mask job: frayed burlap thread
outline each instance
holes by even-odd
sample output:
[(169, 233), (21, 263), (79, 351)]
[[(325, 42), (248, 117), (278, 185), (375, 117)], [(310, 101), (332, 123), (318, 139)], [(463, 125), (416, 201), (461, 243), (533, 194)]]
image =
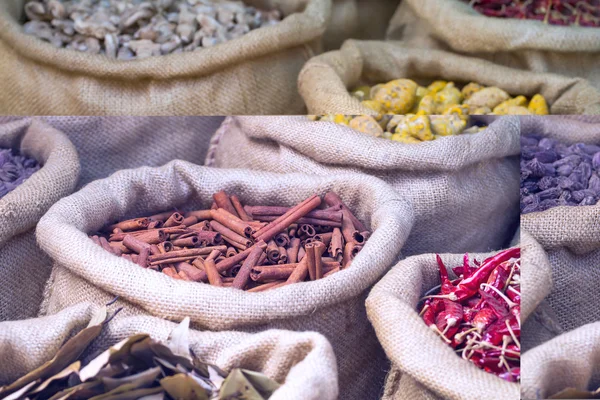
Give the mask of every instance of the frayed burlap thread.
[(304, 104), (296, 89), (296, 81), (301, 68), (308, 59), (320, 51), (322, 37), (330, 18), (332, 0), (263, 0), (253, 2), (267, 8), (277, 7), (287, 17), (280, 23), (252, 31), (242, 37), (213, 47), (187, 52), (131, 61), (113, 60), (101, 55), (56, 48), (32, 36), (24, 34), (20, 21), (23, 16), (23, 0), (9, 0), (0, 2), (0, 79), (3, 83), (3, 89), (0, 93), (0, 109), (3, 114), (40, 115), (216, 115), (304, 114)]
[[(336, 362), (331, 346), (322, 335), (312, 332), (299, 333), (279, 330), (270, 330), (255, 334), (236, 332), (204, 332), (191, 330), (189, 337), (190, 347), (196, 357), (205, 362), (216, 365), (226, 371), (239, 367), (261, 372), (283, 384), (270, 399), (283, 400), (336, 400), (338, 393)], [(96, 307), (83, 303), (68, 308), (52, 316), (22, 321), (0, 323), (0, 349), (5, 357), (0, 368), (0, 384), (8, 383), (52, 358), (61, 345), (71, 336), (86, 326)], [(146, 333), (156, 340), (166, 341), (171, 331), (176, 327), (175, 323), (148, 316), (140, 316), (128, 318), (115, 318), (106, 325), (100, 335), (81, 357), (87, 363), (99, 352), (134, 334)]]
[(473, 57), (437, 50), (430, 50), (408, 46), (404, 43), (392, 42), (347, 40), (340, 50), (325, 53), (310, 60), (304, 67), (298, 78), (298, 88), (307, 106), (309, 114), (319, 115), (328, 114), (338, 114), (355, 115), (363, 114), (374, 115), (374, 111), (362, 105), (349, 91), (362, 84), (378, 84), (401, 78), (413, 79), (422, 84), (427, 85), (436, 80), (452, 81), (459, 85), (474, 82), (488, 86), (497, 86), (513, 95), (532, 96), (540, 92), (547, 100), (552, 114), (600, 114), (600, 88), (594, 88), (591, 83), (579, 78), (572, 78), (549, 73), (531, 72), (500, 65)]
[[(464, 360), (424, 323), (417, 310), (417, 304), (425, 292), (439, 284), (439, 271), (434, 253), (407, 258), (399, 262), (372, 290), (366, 302), (368, 316), (386, 353), (392, 364), (392, 373), (389, 377), (385, 391), (386, 399), (403, 400), (419, 398), (427, 399), (472, 400), (488, 398), (501, 399), (519, 399), (519, 385), (507, 382), (478, 368), (470, 362)], [(449, 267), (462, 265), (462, 255), (447, 255), (441, 255), (445, 264)], [(472, 254), (471, 259), (483, 260), (490, 255)]]
[(11, 121), (0, 125), (0, 148), (12, 148), (29, 157), (36, 159), (42, 167), (19, 186), (0, 199), (0, 288), (0, 321), (20, 319), (36, 316), (41, 302), (44, 285), (50, 274), (50, 260), (38, 247), (35, 240), (34, 229), (39, 220), (52, 204), (73, 191), (78, 180), (80, 168), (78, 155), (74, 147), (64, 134), (39, 120), (24, 119)]
[[(368, 291), (395, 262), (413, 224), (413, 213), (409, 203), (382, 181), (365, 175), (347, 174), (320, 176), (297, 174), (283, 175), (245, 170), (226, 170), (195, 166), (181, 161), (174, 161), (160, 168), (143, 168), (119, 171), (106, 179), (93, 182), (56, 205), (44, 217), (38, 226), (37, 235), (39, 244), (55, 261), (43, 310), (50, 314), (83, 301), (103, 304), (118, 295), (117, 305), (124, 307), (123, 316), (145, 314), (178, 321), (189, 315), (194, 328), (210, 330), (236, 330), (254, 332), (272, 329), (320, 332), (330, 340), (338, 360), (340, 387), (340, 397), (346, 399), (364, 399), (379, 395), (385, 372), (378, 367), (385, 362), (385, 356), (367, 320), (364, 302)], [(190, 209), (210, 208), (212, 194), (220, 190), (238, 194), (243, 203), (292, 206), (315, 193), (322, 195), (329, 190), (336, 191), (362, 221), (373, 230), (372, 236), (349, 268), (326, 279), (292, 285), (264, 293), (249, 293), (229, 288), (219, 288), (197, 283), (173, 280), (165, 275), (145, 269), (105, 251), (86, 236), (102, 227), (108, 221), (148, 214), (173, 208)]]
[(444, 138), (416, 145), (408, 145), (363, 134), (345, 126), (327, 122), (313, 122), (304, 117), (228, 117), (213, 138), (206, 161), (206, 165), (222, 168), (245, 168), (278, 172), (299, 172), (323, 175), (342, 173), (350, 171), (376, 176), (387, 182), (401, 195), (411, 200), (417, 220), (402, 254), (409, 255), (436, 252), (485, 251), (501, 248), (507, 243), (518, 220), (518, 199), (520, 139), (519, 119), (515, 117), (499, 118), (484, 131), (474, 135), (462, 135)]
[(401, 40), (411, 45), (422, 48), (450, 50), (459, 53), (487, 59), (496, 63), (520, 69), (543, 73), (550, 72), (573, 77), (582, 77), (587, 79), (600, 89), (600, 71), (597, 67), (600, 62), (600, 43), (596, 28), (572, 26), (568, 27), (548, 25), (541, 21), (492, 18), (484, 16), (471, 8), (468, 3), (462, 0), (403, 0), (390, 23), (387, 35), (387, 40)]

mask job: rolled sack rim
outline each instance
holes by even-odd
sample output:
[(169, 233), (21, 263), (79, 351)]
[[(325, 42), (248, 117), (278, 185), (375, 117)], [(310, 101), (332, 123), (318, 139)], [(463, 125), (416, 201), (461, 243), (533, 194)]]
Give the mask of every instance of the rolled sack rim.
[(160, 80), (189, 77), (202, 77), (247, 61), (300, 46), (304, 46), (321, 37), (325, 31), (331, 12), (332, 0), (308, 0), (304, 10), (292, 13), (276, 24), (251, 31), (243, 36), (215, 46), (185, 53), (164, 55), (134, 60), (113, 60), (101, 54), (90, 54), (73, 50), (54, 47), (49, 43), (23, 32), (22, 26), (8, 10), (8, 0), (0, 5), (0, 39), (21, 57), (58, 70), (104, 79), (153, 79)]
[[(96, 286), (146, 310), (153, 315), (175, 320), (189, 315), (195, 324), (222, 329), (265, 323), (274, 319), (288, 319), (312, 314), (320, 307), (326, 308), (354, 298), (369, 289), (396, 261), (414, 223), (414, 215), (411, 204), (378, 179), (359, 174), (342, 174), (331, 177), (312, 176), (301, 174), (280, 174), (238, 170), (222, 170), (198, 166), (182, 161), (173, 161), (160, 168), (144, 167), (137, 169), (119, 171), (108, 178), (91, 183), (76, 193), (61, 200), (51, 208), (38, 225), (36, 234), (40, 247), (53, 258), (58, 266), (66, 268)], [(177, 281), (163, 274), (144, 269), (131, 262), (107, 252), (88, 238), (88, 234), (75, 225), (84, 223), (86, 213), (92, 213), (99, 203), (98, 197), (91, 199), (89, 194), (97, 192), (110, 193), (112, 180), (132, 179), (131, 186), (144, 184), (134, 176), (141, 172), (157, 172), (156, 178), (161, 179), (160, 173), (182, 175), (178, 168), (191, 168), (195, 174), (194, 180), (201, 182), (203, 175), (215, 175), (217, 179), (243, 186), (252, 187), (251, 180), (259, 177), (268, 181), (271, 188), (262, 190), (266, 193), (295, 185), (287, 181), (294, 177), (309, 177), (314, 186), (324, 191), (345, 178), (359, 177), (361, 186), (369, 182), (375, 184), (376, 200), (380, 208), (371, 212), (373, 234), (362, 250), (353, 261), (353, 266), (325, 279), (286, 286), (276, 290), (259, 293), (250, 293), (230, 288), (221, 288), (195, 282)], [(156, 294), (150, 292), (148, 288), (165, 288), (164, 292), (168, 292), (169, 304), (179, 304), (166, 311), (157, 313), (152, 311), (157, 300)], [(136, 276), (144, 282), (142, 289), (136, 288), (140, 295), (131, 296), (131, 287), (110, 278), (121, 274)], [(77, 213), (71, 213), (73, 206), (86, 197), (85, 204), (86, 211), (80, 208)], [(373, 269), (369, 258), (382, 253), (377, 269)], [(193, 188), (193, 183), (186, 180), (189, 176), (178, 181), (178, 187)], [(378, 241), (389, 243), (386, 249), (375, 249)], [(64, 248), (66, 244), (75, 242), (79, 245), (77, 249)], [(231, 176), (241, 171), (248, 174), (243, 179)], [(204, 293), (195, 304), (190, 300), (199, 292)], [(215, 299), (210, 305), (199, 303), (208, 297)], [(212, 317), (216, 312), (219, 316), (218, 321)], [(188, 303), (172, 302), (187, 299)], [(397, 240), (388, 240), (393, 234)], [(244, 315), (245, 319), (240, 321), (239, 315)], [(332, 297), (332, 291), (340, 292)], [(115, 216), (106, 216), (105, 220)]]

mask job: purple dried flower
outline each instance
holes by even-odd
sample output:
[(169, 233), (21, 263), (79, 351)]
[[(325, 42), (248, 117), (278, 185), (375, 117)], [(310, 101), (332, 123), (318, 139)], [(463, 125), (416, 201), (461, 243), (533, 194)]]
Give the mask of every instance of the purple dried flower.
[(21, 184), (40, 168), (36, 160), (14, 153), (9, 149), (0, 149), (0, 198), (4, 196)]

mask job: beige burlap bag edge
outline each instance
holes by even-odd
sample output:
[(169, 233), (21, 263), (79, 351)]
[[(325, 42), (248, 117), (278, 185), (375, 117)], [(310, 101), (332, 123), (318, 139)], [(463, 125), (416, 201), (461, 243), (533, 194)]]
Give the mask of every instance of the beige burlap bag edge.
[(22, 184), (0, 199), (0, 247), (13, 237), (28, 231), (34, 227), (42, 216), (54, 203), (74, 190), (79, 176), (80, 169), (78, 156), (76, 150), (65, 135), (40, 120), (31, 120), (26, 119), (10, 122), (3, 128), (8, 130), (0, 139), (0, 147), (5, 148), (9, 147), (18, 148), (24, 155), (35, 158), (42, 167)]
[(581, 390), (596, 390), (597, 386), (590, 387), (594, 376), (597, 384), (600, 373), (600, 322), (585, 325), (555, 338), (524, 353), (522, 357), (522, 399), (533, 399), (546, 398), (568, 388), (575, 388)]
[[(12, 15), (20, 15), (21, 0), (9, 0), (0, 5), (0, 39), (16, 51), (22, 57), (61, 70), (90, 75), (104, 79), (114, 78), (122, 80), (131, 79), (155, 79), (159, 80), (179, 78), (204, 76), (250, 59), (256, 58), (287, 49), (308, 44), (320, 38), (324, 31), (331, 12), (331, 0), (268, 0), (269, 5), (282, 8), (285, 13), (292, 13), (278, 24), (253, 31), (239, 38), (201, 51), (161, 56), (131, 61), (112, 60), (103, 56), (55, 48), (50, 44), (22, 32), (22, 28)], [(297, 12), (305, 5), (304, 11)]]
[[(236, 116), (227, 118), (212, 138), (206, 160), (206, 166), (214, 166), (216, 156), (221, 138), (236, 124), (250, 139), (272, 141), (289, 148), (319, 163), (337, 167), (366, 169), (380, 171), (390, 170), (399, 171), (457, 171), (468, 165), (494, 158), (501, 158), (520, 154), (520, 140), (518, 136), (506, 133), (518, 131), (520, 124), (518, 117), (510, 116), (499, 118), (490, 125), (489, 129), (474, 135), (458, 135), (419, 144), (417, 156), (414, 146), (370, 136), (334, 122), (310, 121), (305, 117), (279, 117), (275, 116), (257, 117)], [(289, 121), (306, 122), (303, 128), (288, 131), (284, 129), (277, 130), (273, 128)], [(332, 158), (322, 149), (336, 149), (336, 158)], [(317, 128), (327, 124), (327, 131)], [(454, 146), (447, 146), (451, 141)], [(340, 146), (341, 142), (349, 145)], [(305, 139), (310, 134), (310, 140)]]
[[(277, 400), (293, 399), (332, 400), (337, 399), (338, 389), (336, 360), (329, 342), (320, 334), (313, 332), (293, 332), (281, 330), (270, 330), (254, 334), (238, 332), (204, 332), (191, 330), (189, 336), (190, 348), (198, 359), (214, 364), (227, 371), (240, 367), (264, 373), (283, 384), (270, 398)], [(0, 384), (9, 383), (52, 358), (65, 340), (87, 325), (97, 307), (86, 303), (80, 303), (53, 315), (35, 319), (0, 323), (0, 346), (3, 356), (3, 364), (0, 368)], [(106, 325), (98, 338), (89, 347), (81, 358), (87, 363), (98, 352), (134, 334), (147, 333), (156, 340), (165, 341), (177, 324), (153, 317), (141, 316), (114, 319)]]
[[(521, 216), (521, 224), (545, 250), (554, 250), (562, 246), (577, 254), (584, 254), (600, 248), (600, 232), (597, 228), (597, 222), (600, 217), (600, 203), (592, 206), (559, 206), (544, 211), (525, 214)], [(549, 117), (530, 117), (522, 118), (522, 135), (533, 134), (556, 139), (567, 144), (583, 142), (590, 144), (600, 144), (600, 119), (582, 119), (564, 118), (556, 116)]]
[[(519, 50), (546, 50), (556, 52), (600, 52), (600, 43), (596, 29), (592, 28), (571, 26), (567, 27), (548, 25), (540, 21), (513, 19), (490, 18), (483, 15), (471, 8), (468, 3), (461, 0), (405, 0), (403, 6), (408, 6), (432, 31), (433, 36), (442, 40), (455, 50), (467, 52), (489, 52)], [(398, 12), (402, 11), (399, 7)]]
[(525, 71), (500, 65), (473, 57), (451, 53), (441, 50), (428, 50), (407, 46), (399, 42), (386, 42), (347, 40), (340, 50), (330, 52), (314, 57), (306, 63), (298, 78), (298, 89), (308, 108), (309, 114), (319, 115), (330, 114), (342, 114), (355, 115), (360, 114), (375, 115), (374, 111), (362, 105), (348, 91), (358, 85), (365, 78), (379, 80), (370, 84), (380, 83), (399, 78), (458, 81), (467, 82), (475, 82), (489, 86), (498, 86), (513, 95), (522, 95), (531, 96), (539, 92), (546, 97), (552, 114), (600, 114), (600, 92), (587, 81), (579, 78), (570, 78), (555, 74)]
[[(57, 263), (100, 288), (140, 307), (151, 314), (167, 319), (178, 320), (190, 315), (193, 322), (209, 329), (229, 329), (237, 326), (264, 323), (266, 314), (271, 319), (292, 319), (296, 316), (311, 314), (317, 308), (325, 306), (324, 299), (331, 299), (332, 290), (340, 293), (334, 300), (328, 301), (327, 306), (358, 296), (377, 281), (393, 263), (408, 235), (413, 221), (412, 207), (379, 179), (356, 174), (325, 177), (296, 174), (274, 174), (241, 170), (222, 170), (196, 166), (185, 162), (175, 161), (159, 168), (143, 168), (119, 171), (108, 178), (94, 182), (56, 204), (41, 220), (36, 231), (38, 243)], [(151, 174), (156, 182), (166, 182), (170, 177), (173, 187), (164, 186), (164, 197), (155, 200), (146, 212), (154, 212), (183, 204), (204, 184), (204, 192), (237, 187), (242, 201), (245, 201), (245, 191), (253, 191), (263, 199), (275, 190), (290, 190), (299, 184), (311, 182), (312, 192), (322, 192), (339, 187), (348, 179), (355, 179), (360, 182), (342, 190), (363, 194), (371, 188), (372, 199), (380, 206), (370, 214), (373, 234), (350, 268), (333, 275), (328, 279), (291, 285), (270, 292), (251, 293), (174, 280), (165, 275), (141, 268), (126, 260), (110, 254), (92, 242), (82, 230), (93, 232), (109, 220), (118, 219), (131, 212), (132, 207), (141, 205), (136, 197), (145, 195), (145, 173)], [(99, 205), (109, 200), (114, 210), (100, 209)], [(144, 287), (131, 294), (131, 288), (138, 286), (137, 282), (145, 282)], [(259, 194), (253, 180), (264, 181)], [(162, 296), (150, 288), (162, 288)], [(203, 303), (206, 298), (215, 299), (209, 304)], [(309, 196), (300, 195), (293, 203)], [(78, 248), (66, 245), (75, 242)], [(387, 249), (380, 248), (384, 243), (388, 243)], [(394, 237), (395, 241), (389, 242), (389, 237)], [(124, 189), (124, 194), (115, 193)], [(289, 304), (292, 297), (295, 304)]]
[(541, 302), (551, 293), (553, 284), (552, 275), (552, 269), (550, 262), (546, 253), (540, 244), (532, 237), (530, 233), (523, 229), (521, 233), (521, 240), (520, 247), (522, 248), (521, 275), (521, 292), (526, 294), (521, 296), (521, 308), (522, 324), (533, 313)]
[[(519, 385), (507, 382), (478, 368), (460, 357), (431, 330), (423, 322), (416, 309), (419, 299), (425, 291), (439, 284), (438, 267), (433, 254), (426, 254), (407, 258), (401, 261), (387, 273), (385, 277), (375, 285), (366, 302), (368, 316), (375, 329), (377, 336), (393, 366), (400, 369), (401, 373), (409, 375), (425, 388), (444, 398), (454, 400), (465, 400), (487, 398), (496, 398), (519, 399)], [(448, 267), (462, 265), (462, 255), (447, 255), (440, 255)], [(471, 254), (471, 259), (483, 260), (487, 255)]]

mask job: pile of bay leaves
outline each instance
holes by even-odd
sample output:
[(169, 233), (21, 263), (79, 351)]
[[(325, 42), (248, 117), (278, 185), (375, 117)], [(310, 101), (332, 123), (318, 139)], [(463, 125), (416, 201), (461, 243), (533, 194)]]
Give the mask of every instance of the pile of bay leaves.
[(234, 368), (228, 375), (217, 367), (198, 360), (191, 354), (189, 344), (189, 319), (187, 318), (172, 331), (166, 343), (159, 343), (146, 334), (137, 334), (129, 337), (102, 352), (83, 367), (81, 357), (112, 317), (107, 317), (107, 308), (102, 308), (94, 316), (87, 327), (66, 342), (51, 360), (9, 385), (0, 388), (0, 397), (9, 400), (28, 399), (75, 400), (81, 399), (104, 400), (127, 400), (132, 399), (155, 400), (169, 399), (198, 400), (267, 400), (280, 385), (261, 373)]

